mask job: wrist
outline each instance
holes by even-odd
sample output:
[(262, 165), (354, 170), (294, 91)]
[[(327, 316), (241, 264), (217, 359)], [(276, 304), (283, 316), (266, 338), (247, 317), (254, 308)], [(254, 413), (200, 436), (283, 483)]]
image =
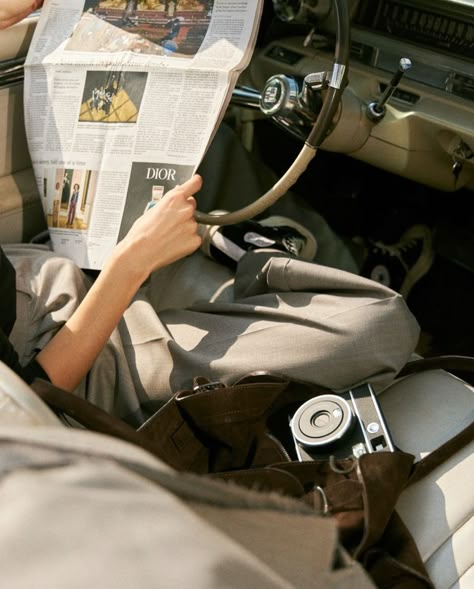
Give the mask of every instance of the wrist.
[(126, 241), (121, 241), (115, 247), (112, 253), (108, 259), (101, 273), (111, 274), (115, 275), (120, 282), (127, 283), (135, 292), (147, 278), (150, 272), (139, 261), (132, 248)]

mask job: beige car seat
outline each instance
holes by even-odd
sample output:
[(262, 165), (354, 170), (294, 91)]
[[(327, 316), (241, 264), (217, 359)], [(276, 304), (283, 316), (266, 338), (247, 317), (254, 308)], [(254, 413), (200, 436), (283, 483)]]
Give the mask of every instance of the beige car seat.
[[(473, 519), (474, 497), (474, 440), (469, 445), (423, 479), (405, 490), (396, 508), (415, 539), (423, 560), (437, 589), (472, 589), (474, 585), (474, 523)], [(474, 420), (474, 389), (463, 381), (443, 371), (430, 371), (402, 379), (385, 390), (379, 398), (395, 442), (400, 448), (415, 455), (417, 460), (425, 456), (458, 433)]]
[[(2, 244), (11, 243), (27, 242), (46, 228), (45, 220), (26, 140), (24, 120), (23, 97), (23, 83), (14, 83), (15, 74), (21, 82), (21, 62), (25, 55), (35, 28), (38, 17), (34, 16), (2, 31), (0, 37), (0, 71), (4, 82), (0, 87), (0, 232)], [(12, 83), (6, 83), (9, 79)]]
[(62, 427), (61, 421), (58, 418), (40, 398), (36, 396), (26, 383), (19, 377), (8, 367), (4, 363), (0, 361), (0, 428), (14, 425), (23, 426), (53, 426)]
[[(473, 553), (474, 539), (473, 513), (474, 499), (474, 463), (473, 442), (425, 478), (408, 488), (402, 495), (397, 507), (398, 511), (416, 540), (419, 550), (437, 589), (470, 589), (474, 586)], [(401, 379), (382, 392), (379, 398), (396, 445), (420, 459), (428, 454), (467, 426), (474, 419), (474, 389), (463, 381), (443, 371), (430, 371)], [(0, 363), (0, 436), (3, 427), (36, 425), (62, 427), (61, 423), (43, 402), (38, 399), (28, 386), (4, 365)], [(88, 432), (80, 432), (87, 437)]]

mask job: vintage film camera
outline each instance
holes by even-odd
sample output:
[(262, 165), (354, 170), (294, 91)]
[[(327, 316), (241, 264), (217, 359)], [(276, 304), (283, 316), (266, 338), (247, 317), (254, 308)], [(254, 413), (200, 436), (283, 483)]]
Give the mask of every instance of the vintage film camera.
[(364, 454), (382, 451), (394, 451), (395, 449), (378, 403), (371, 386), (367, 383), (341, 394), (323, 394), (307, 401), (297, 409), (290, 421), (290, 427), (299, 461), (326, 459), (332, 455), (338, 458), (359, 457)]

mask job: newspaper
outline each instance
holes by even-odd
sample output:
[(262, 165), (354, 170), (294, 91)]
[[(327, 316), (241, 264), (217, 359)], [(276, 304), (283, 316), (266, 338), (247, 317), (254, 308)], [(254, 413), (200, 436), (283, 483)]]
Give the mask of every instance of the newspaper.
[(116, 243), (126, 234), (136, 218), (170, 189), (188, 179), (197, 169), (230, 100), (238, 75), (248, 64), (254, 47), (264, 0), (46, 0), (30, 47), (25, 66), (25, 125), (33, 165), (54, 250), (74, 260), (81, 268), (100, 269)]

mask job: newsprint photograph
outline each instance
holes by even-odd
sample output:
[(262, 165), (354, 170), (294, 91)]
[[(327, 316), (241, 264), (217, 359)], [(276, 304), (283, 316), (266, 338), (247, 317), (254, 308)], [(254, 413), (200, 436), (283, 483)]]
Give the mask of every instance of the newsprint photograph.
[(79, 122), (124, 123), (136, 123), (144, 93), (148, 74), (144, 72), (131, 72), (108, 70), (106, 71), (91, 71), (87, 72), (79, 118)]
[(43, 208), (46, 216), (48, 227), (52, 228), (85, 231), (89, 228), (90, 218), (97, 185), (98, 173), (90, 170), (67, 168), (52, 168), (45, 170), (43, 182), (44, 191)]
[(106, 47), (108, 52), (132, 51), (138, 53), (192, 58), (199, 50), (206, 35), (212, 15), (214, 0), (86, 0), (83, 15), (66, 47), (67, 50), (77, 51), (100, 52)]

